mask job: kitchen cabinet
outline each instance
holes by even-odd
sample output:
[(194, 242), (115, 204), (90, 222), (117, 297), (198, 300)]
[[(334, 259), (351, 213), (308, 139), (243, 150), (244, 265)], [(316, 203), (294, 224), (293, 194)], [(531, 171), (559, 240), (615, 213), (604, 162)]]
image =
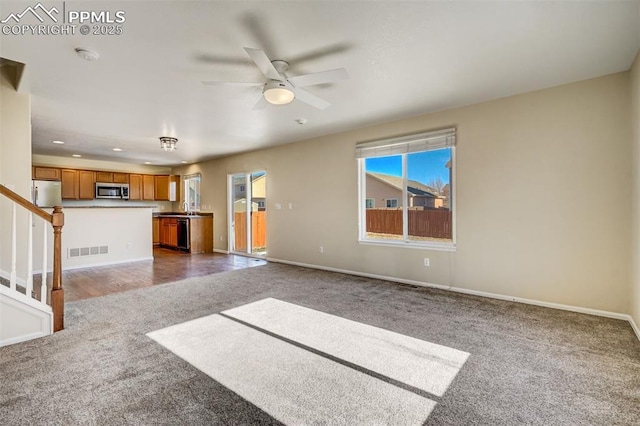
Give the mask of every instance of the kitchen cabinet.
[(94, 199), (95, 193), (95, 172), (83, 170), (61, 169), (61, 177), (62, 199), (71, 199), (90, 200)]
[(80, 200), (91, 200), (95, 198), (95, 173), (91, 171), (80, 170), (78, 173), (79, 187), (78, 195)]
[(96, 182), (109, 183), (118, 183), (129, 184), (129, 173), (109, 172), (103, 171), (99, 171), (95, 172), (96, 176), (95, 178)]
[(113, 174), (114, 173), (110, 172), (98, 171), (100, 172), (96, 172), (96, 182), (108, 183), (112, 183), (113, 181)]
[(61, 181), (61, 170), (57, 168), (43, 167), (33, 167), (32, 172), (32, 179), (37, 180), (44, 180)]
[(79, 195), (78, 171), (70, 169), (61, 169), (61, 183), (62, 199), (78, 199)]
[(117, 183), (128, 184), (129, 182), (129, 174), (125, 173), (121, 173), (115, 172), (113, 174), (113, 183)]
[(180, 176), (156, 175), (155, 178), (155, 200), (160, 201), (180, 201)]
[[(190, 216), (182, 215), (179, 217), (183, 220), (186, 218), (189, 222), (189, 244), (190, 248), (189, 252), (192, 254), (213, 252), (213, 216)], [(158, 221), (158, 238), (159, 244), (165, 247), (176, 249), (178, 246), (178, 219), (175, 217), (164, 217), (162, 215), (153, 219)]]
[(168, 201), (170, 200), (169, 196), (170, 192), (169, 184), (170, 180), (168, 175), (156, 175), (154, 178), (155, 200), (162, 201)]
[(160, 244), (160, 219), (157, 217), (153, 217), (152, 220), (152, 227), (153, 241), (153, 245), (157, 245)]
[(142, 200), (155, 201), (155, 179), (153, 175), (142, 175)]
[(128, 176), (129, 180), (129, 200), (142, 200), (142, 194), (143, 196), (142, 187), (142, 175), (138, 174), (131, 174)]

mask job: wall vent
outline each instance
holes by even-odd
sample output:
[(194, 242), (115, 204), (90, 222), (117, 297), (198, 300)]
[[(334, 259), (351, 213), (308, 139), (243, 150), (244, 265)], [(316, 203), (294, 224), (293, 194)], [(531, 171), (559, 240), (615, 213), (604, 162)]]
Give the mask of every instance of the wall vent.
[(68, 258), (71, 258), (83, 256), (93, 256), (97, 255), (108, 254), (109, 251), (108, 246), (91, 246), (93, 247), (69, 248), (68, 251)]

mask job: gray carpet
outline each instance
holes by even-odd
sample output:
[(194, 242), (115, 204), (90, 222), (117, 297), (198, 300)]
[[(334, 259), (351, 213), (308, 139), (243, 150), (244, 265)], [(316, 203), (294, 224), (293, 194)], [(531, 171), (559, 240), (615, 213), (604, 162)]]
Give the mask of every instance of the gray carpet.
[(147, 337), (146, 333), (271, 297), (469, 353), (468, 359), (426, 420), (426, 425), (594, 424), (638, 424), (640, 413), (640, 344), (627, 322), (392, 283), (275, 264), (261, 266), (66, 304), (66, 330), (49, 337), (0, 348), (0, 424), (279, 424), (273, 418)]

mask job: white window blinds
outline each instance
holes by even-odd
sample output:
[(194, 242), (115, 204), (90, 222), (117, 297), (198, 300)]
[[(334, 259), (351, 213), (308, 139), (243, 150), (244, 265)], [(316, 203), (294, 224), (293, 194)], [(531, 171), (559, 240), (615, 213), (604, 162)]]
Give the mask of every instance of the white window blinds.
[(369, 142), (359, 143), (356, 146), (356, 158), (362, 158), (379, 157), (388, 156), (439, 149), (455, 146), (456, 140), (456, 128), (450, 128), (441, 130), (387, 139)]

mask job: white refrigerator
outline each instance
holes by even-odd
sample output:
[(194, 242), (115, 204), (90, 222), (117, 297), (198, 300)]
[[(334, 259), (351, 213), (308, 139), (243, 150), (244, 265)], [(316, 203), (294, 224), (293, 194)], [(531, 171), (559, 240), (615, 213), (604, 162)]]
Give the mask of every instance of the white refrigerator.
[(53, 207), (62, 205), (61, 190), (61, 182), (57, 181), (52, 181), (32, 180), (32, 200), (34, 204), (39, 207)]

